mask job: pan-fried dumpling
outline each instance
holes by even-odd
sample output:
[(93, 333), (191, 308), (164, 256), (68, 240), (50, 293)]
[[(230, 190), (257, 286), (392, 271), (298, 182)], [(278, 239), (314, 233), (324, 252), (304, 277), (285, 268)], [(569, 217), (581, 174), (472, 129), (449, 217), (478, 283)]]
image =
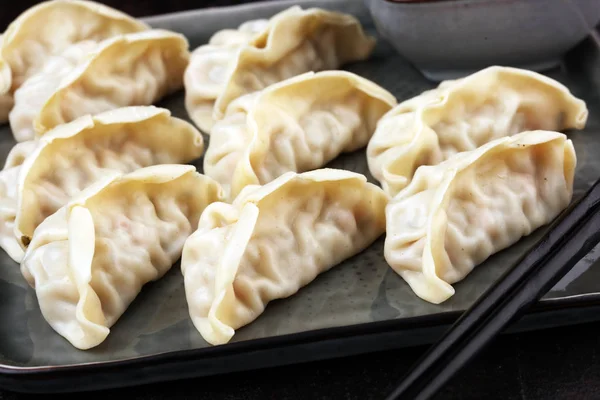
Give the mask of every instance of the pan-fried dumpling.
[(213, 345), (227, 343), (233, 336), (235, 330), (250, 323), (260, 315), (270, 301), (291, 296), (322, 273), (365, 249), (385, 231), (385, 208), (388, 198), (382, 189), (366, 181), (366, 176), (345, 170), (322, 169), (299, 174), (290, 171), (264, 186), (247, 186), (231, 204), (220, 202), (211, 204), (202, 214), (197, 231), (188, 238), (184, 246), (181, 264), (190, 315), (195, 326), (206, 341)]
[(350, 152), (365, 147), (374, 131), (378, 120), (397, 103), (394, 96), (376, 84), (349, 72), (341, 71), (325, 71), (317, 73), (310, 72), (270, 86), (264, 90), (243, 96), (231, 103), (224, 118), (214, 125), (209, 146), (204, 159), (204, 173), (218, 181), (233, 199), (247, 185), (266, 184), (286, 172), (303, 172), (320, 168), (343, 152)]
[(138, 106), (121, 108), (92, 116), (84, 116), (72, 122), (58, 127), (44, 136), (38, 141), (21, 142), (11, 151), (4, 169), (0, 174), (0, 245), (15, 261), (20, 262), (25, 248), (29, 242), (36, 227), (46, 218), (68, 202), (70, 198), (112, 171), (127, 173), (143, 167), (158, 164), (183, 164), (199, 158), (202, 154), (204, 146), (200, 132), (188, 122), (172, 117), (169, 110), (150, 106)]
[(359, 21), (352, 15), (315, 8), (303, 10), (298, 6), (294, 6), (275, 15), (269, 20), (250, 21), (240, 26), (236, 32), (230, 29), (217, 32), (206, 45), (201, 46), (193, 52), (184, 79), (186, 94), (186, 108), (191, 118), (200, 129), (210, 134), (214, 121), (222, 118), (229, 104), (235, 99), (249, 93), (261, 90), (270, 85), (306, 72), (337, 69), (344, 64), (365, 59), (371, 54), (375, 44), (375, 39), (365, 34)]
[(88, 187), (58, 211), (46, 219), (37, 229), (25, 255), (21, 268), (24, 277), (35, 290), (42, 314), (51, 327), (78, 349), (89, 349), (102, 343), (109, 333), (110, 329), (140, 292), (146, 283), (161, 278), (180, 257), (185, 240), (196, 229), (201, 213), (208, 204), (221, 200), (222, 191), (215, 181), (196, 172), (195, 166), (165, 164), (139, 169), (126, 175), (118, 174), (105, 178)]
[(477, 149), (455, 155), (435, 166), (421, 166), (408, 186), (390, 201), (386, 209), (387, 229), (384, 251), (386, 261), (410, 286), (417, 296), (431, 303), (439, 304), (455, 294), (452, 284), (465, 278), (473, 268), (495, 253), (510, 246), (543, 225), (548, 224), (568, 206), (572, 198), (576, 155), (571, 141), (562, 133), (546, 131), (528, 131), (512, 136), (494, 140)]
[[(60, 57), (56, 57), (56, 64), (50, 63), (38, 74), (29, 78), (15, 94), (15, 104), (10, 116), (11, 125), (16, 140), (28, 140), (42, 135), (50, 129), (85, 115), (94, 114), (121, 107), (127, 106), (152, 104), (165, 96), (182, 88), (184, 71), (189, 59), (188, 42), (182, 34), (163, 30), (149, 30), (146, 31), (113, 37), (100, 43), (95, 50), (88, 54), (72, 46), (66, 51), (73, 53), (69, 57), (64, 54)], [(80, 58), (83, 53), (83, 60), (74, 66), (72, 61)]]
[(409, 183), (416, 169), (421, 165), (434, 165), (459, 152), (472, 150), (492, 140), (524, 131), (535, 130), (561, 131), (571, 129), (582, 129), (587, 122), (588, 112), (585, 102), (573, 96), (567, 88), (558, 82), (535, 72), (507, 67), (493, 66), (458, 80), (442, 82), (438, 88), (426, 92), (421, 95), (401, 103), (383, 117), (367, 147), (367, 156), (370, 172), (392, 197)]
[(61, 53), (72, 45), (82, 41), (91, 41), (98, 42), (117, 35), (142, 31), (150, 29), (148, 25), (117, 10), (97, 2), (76, 0), (53, 0), (43, 2), (28, 9), (10, 24), (4, 34), (4, 39), (0, 46), (0, 94), (12, 93), (21, 86), (24, 81), (42, 68), (48, 58)]

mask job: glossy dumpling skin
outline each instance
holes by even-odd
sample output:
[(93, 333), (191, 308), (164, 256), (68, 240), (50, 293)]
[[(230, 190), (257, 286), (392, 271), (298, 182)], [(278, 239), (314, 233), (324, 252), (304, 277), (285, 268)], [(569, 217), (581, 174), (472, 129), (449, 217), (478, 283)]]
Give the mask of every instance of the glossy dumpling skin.
[(170, 116), (170, 111), (152, 106), (123, 107), (93, 116), (84, 116), (70, 123), (58, 127), (37, 141), (20, 142), (11, 152), (4, 168), (0, 173), (0, 203), (2, 207), (0, 217), (0, 245), (15, 261), (20, 262), (25, 248), (30, 240), (36, 227), (46, 218), (68, 202), (70, 198), (101, 178), (115, 171), (125, 173), (156, 164), (181, 164), (195, 160), (202, 155), (204, 147), (202, 135), (192, 124)]
[(185, 243), (181, 264), (190, 315), (195, 326), (206, 341), (214, 345), (228, 343), (237, 329), (257, 319), (270, 301), (291, 296), (322, 273), (361, 251), (382, 235), (385, 229), (385, 206), (389, 198), (379, 187), (367, 182), (363, 175), (343, 170), (322, 169), (300, 174), (290, 172), (263, 186), (247, 186), (231, 205), (221, 202), (211, 204), (202, 214), (198, 228)]
[(588, 112), (585, 102), (577, 98), (564, 86), (558, 82), (535, 72), (507, 67), (493, 66), (458, 80), (442, 82), (439, 87), (401, 103), (383, 117), (367, 147), (367, 156), (370, 172), (392, 197), (409, 184), (416, 169), (421, 165), (434, 165), (459, 152), (472, 150), (492, 140), (530, 130), (564, 131), (570, 129), (582, 129), (587, 122)]
[(546, 131), (527, 131), (513, 136), (496, 139), (475, 150), (458, 154), (435, 166), (423, 166), (419, 168), (410, 184), (389, 202), (386, 210), (387, 226), (384, 254), (387, 262), (411, 287), (418, 297), (438, 305), (454, 295), (452, 284), (465, 278), (473, 268), (495, 253), (510, 246), (538, 228), (551, 222), (572, 200), (576, 155), (571, 141), (562, 133)]
[(0, 79), (0, 94), (8, 93), (12, 94), (29, 77), (40, 70), (48, 58), (61, 53), (72, 45), (82, 41), (90, 41), (99, 42), (108, 38), (123, 34), (138, 32), (150, 29), (148, 25), (117, 10), (94, 1), (68, 0), (52, 0), (43, 2), (30, 8), (21, 14), (10, 24), (4, 34), (4, 39), (0, 47), (0, 76), (8, 76), (8, 81)]
[[(12, 109), (14, 102), (12, 95), (8, 93), (3, 93), (5, 94), (0, 94), (0, 124), (8, 123), (8, 117), (11, 109)], [(10, 87), (12, 79), (11, 78), (10, 69), (6, 68), (5, 67), (3, 71), (0, 67), (0, 88), (6, 90)], [(3, 35), (0, 35), (0, 48), (2, 47)]]
[(99, 44), (93, 41), (82, 41), (68, 47), (65, 51), (57, 55), (49, 56), (41, 69), (26, 80), (15, 92), (13, 98), (13, 106), (9, 114), (9, 120), (14, 139), (19, 142), (35, 139), (34, 121), (52, 94), (60, 87), (62, 80), (74, 70), (76, 66), (98, 48)]
[(277, 14), (267, 21), (263, 20), (250, 21), (238, 28), (237, 32), (231, 29), (217, 32), (206, 45), (201, 46), (192, 53), (190, 64), (185, 73), (186, 108), (190, 117), (199, 128), (209, 135), (215, 121), (222, 118), (229, 104), (237, 98), (249, 93), (261, 90), (270, 85), (306, 72), (337, 69), (343, 64), (365, 59), (371, 54), (375, 44), (375, 39), (365, 34), (359, 21), (352, 15), (315, 8), (303, 10), (298, 6), (293, 6)]
[[(39, 137), (55, 127), (85, 115), (92, 115), (120, 107), (140, 105), (150, 105), (183, 87), (183, 73), (189, 60), (188, 41), (183, 35), (165, 30), (150, 30), (141, 32), (118, 36), (105, 40), (73, 67), (39, 72), (42, 76), (30, 78), (15, 94), (15, 105), (11, 113), (11, 122), (26, 119), (32, 121), (29, 125), (33, 130), (35, 137)], [(33, 103), (39, 110), (31, 110), (32, 102), (24, 100), (35, 96), (45, 97), (43, 101)], [(17, 140), (32, 139), (31, 134), (19, 133), (15, 131), (14, 135)], [(50, 82), (58, 75), (64, 74), (58, 86)], [(22, 122), (20, 126), (28, 125)]]
[(9, 153), (7, 159), (3, 168), (0, 172), (0, 246), (15, 262), (21, 262), (24, 252), (14, 233), (18, 193), (19, 192), (18, 185), (19, 172), (24, 161), (35, 149), (37, 143), (31, 142), (23, 142), (14, 146)]
[[(2, 104), (6, 104), (8, 99), (12, 99), (12, 97), (10, 93), (9, 94), (12, 83), (12, 74), (10, 68), (5, 61), (0, 58), (0, 99), (2, 100)], [(4, 41), (4, 34), (0, 34), (0, 49), (2, 49)], [(3, 112), (0, 117), (4, 118), (0, 122), (6, 122), (4, 115), (8, 116), (9, 109), (6, 113)], [(4, 108), (0, 109), (4, 111)]]
[(302, 172), (320, 168), (342, 153), (354, 151), (366, 146), (375, 129), (378, 120), (397, 103), (394, 96), (379, 86), (357, 75), (343, 71), (326, 71), (317, 73), (307, 73), (270, 86), (262, 91), (240, 97), (231, 103), (224, 118), (214, 125), (210, 143), (204, 158), (204, 173), (217, 180), (233, 199), (247, 185), (262, 185), (289, 171)]
[(39, 305), (44, 317), (54, 330), (77, 348), (84, 350), (95, 347), (105, 340), (111, 328), (147, 283), (161, 278), (180, 257), (185, 240), (196, 228), (199, 217), (207, 205), (221, 199), (222, 191), (215, 181), (196, 172), (193, 166), (164, 164), (139, 169), (127, 175), (117, 174), (99, 181), (82, 192), (61, 209), (49, 217), (37, 228), (21, 265), (21, 270), (28, 283), (35, 289)]

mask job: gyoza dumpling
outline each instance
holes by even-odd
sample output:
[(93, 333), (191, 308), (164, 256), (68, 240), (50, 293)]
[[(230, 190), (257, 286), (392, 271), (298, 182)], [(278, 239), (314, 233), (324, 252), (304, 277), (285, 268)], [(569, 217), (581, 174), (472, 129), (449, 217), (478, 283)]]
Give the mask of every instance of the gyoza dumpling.
[(62, 208), (39, 225), (26, 252), (21, 268), (24, 277), (35, 290), (42, 314), (52, 328), (79, 349), (89, 349), (103, 342), (114, 324), (147, 283), (161, 278), (180, 257), (185, 240), (196, 229), (201, 213), (208, 204), (222, 199), (220, 186), (215, 181), (196, 172), (193, 166), (164, 164), (140, 169), (125, 175), (118, 174), (102, 179), (83, 191)]
[(46, 218), (68, 202), (70, 198), (112, 171), (127, 173), (139, 168), (157, 164), (181, 164), (195, 160), (202, 155), (204, 146), (201, 134), (192, 124), (172, 117), (169, 110), (150, 106), (120, 108), (93, 116), (84, 116), (68, 124), (62, 125), (45, 135), (38, 141), (21, 142), (11, 151), (4, 169), (0, 174), (0, 246), (17, 262), (21, 261), (23, 250), (29, 242), (36, 227)]
[[(8, 122), (9, 113), (13, 106), (14, 102), (12, 95), (5, 93), (0, 95), (0, 125)], [(4, 91), (5, 90), (10, 87), (11, 81), (10, 68), (0, 68), (0, 90)], [(3, 39), (3, 35), (0, 35), (0, 50), (2, 47)]]
[[(88, 42), (82, 42), (75, 46), (69, 47), (65, 52), (49, 61), (39, 73), (29, 78), (15, 93), (15, 106), (9, 115), (14, 137), (18, 140), (28, 140), (42, 135), (49, 130), (84, 115), (93, 114), (125, 106), (152, 104), (167, 95), (182, 88), (184, 71), (189, 59), (188, 43), (184, 35), (164, 30), (150, 30), (141, 32), (118, 36), (105, 40), (98, 45)], [(96, 50), (90, 51), (90, 47), (96, 46)]]
[(269, 20), (250, 21), (239, 27), (237, 34), (230, 29), (217, 32), (206, 45), (201, 46), (192, 53), (189, 66), (185, 72), (186, 108), (192, 120), (206, 133), (210, 133), (215, 120), (222, 118), (229, 104), (238, 97), (259, 90), (278, 82), (306, 72), (337, 69), (343, 64), (365, 59), (372, 53), (376, 39), (365, 35), (359, 21), (352, 15), (315, 8), (304, 10), (296, 5), (275, 15)]
[(421, 166), (408, 186), (390, 201), (386, 210), (387, 226), (384, 253), (386, 261), (411, 287), (420, 298), (435, 304), (443, 302), (454, 294), (452, 284), (461, 280), (476, 266), (493, 254), (515, 243), (538, 228), (550, 222), (569, 205), (572, 197), (576, 155), (571, 141), (562, 133), (546, 131), (530, 131), (492, 141), (475, 150), (458, 154), (435, 166)]
[(28, 155), (30, 155), (35, 149), (34, 141), (20, 143), (14, 146), (9, 153), (2, 171), (0, 171), (0, 246), (15, 262), (20, 262), (23, 256), (23, 250), (16, 237), (14, 231), (14, 225), (17, 207), (18, 179), (22, 164)]
[(350, 152), (366, 146), (375, 129), (378, 120), (397, 103), (394, 96), (376, 84), (349, 72), (341, 71), (325, 71), (317, 73), (310, 72), (273, 85), (261, 91), (243, 96), (231, 103), (224, 118), (216, 123), (212, 131), (211, 140), (204, 159), (204, 173), (218, 181), (233, 199), (247, 185), (268, 183), (287, 171), (302, 172), (322, 167), (343, 152)]
[(93, 41), (82, 41), (68, 47), (60, 54), (49, 56), (41, 69), (26, 80), (14, 94), (11, 98), (13, 102), (8, 117), (13, 135), (17, 143), (35, 139), (34, 122), (49, 97), (60, 87), (62, 79), (71, 73), (77, 65), (98, 48), (99, 44)]
[(540, 130), (559, 131), (584, 128), (588, 117), (588, 112), (585, 102), (573, 96), (567, 88), (558, 82), (535, 72), (507, 67), (493, 66), (458, 80), (442, 82), (437, 89), (427, 91), (421, 95), (401, 103), (383, 117), (367, 147), (367, 158), (370, 171), (392, 197), (409, 183), (416, 169), (421, 165), (434, 165), (459, 152), (472, 150), (492, 140), (529, 130)]
[[(11, 71), (7, 64), (0, 58), (0, 95), (2, 100), (2, 104), (7, 103), (6, 99), (12, 99), (12, 96), (8, 93), (10, 89), (12, 84), (12, 80)], [(0, 52), (2, 48), (4, 41), (4, 34), (0, 34)], [(0, 118), (3, 114), (0, 114)], [(1, 122), (5, 122), (4, 120)]]
[(12, 93), (21, 86), (26, 79), (40, 70), (48, 58), (61, 53), (72, 45), (82, 41), (89, 41), (98, 42), (117, 35), (142, 31), (150, 29), (148, 25), (112, 8), (93, 1), (69, 0), (53, 0), (43, 2), (28, 9), (10, 24), (4, 34), (4, 39), (0, 46), (0, 94)]
[(378, 187), (366, 181), (366, 176), (343, 170), (322, 169), (300, 174), (290, 172), (263, 186), (247, 186), (232, 204), (214, 203), (203, 212), (196, 232), (187, 239), (184, 248), (181, 263), (190, 315), (195, 326), (206, 341), (214, 345), (227, 343), (237, 329), (255, 320), (264, 310), (270, 301), (290, 296), (315, 279), (320, 274), (363, 250), (383, 234), (385, 227), (385, 207), (389, 197)]

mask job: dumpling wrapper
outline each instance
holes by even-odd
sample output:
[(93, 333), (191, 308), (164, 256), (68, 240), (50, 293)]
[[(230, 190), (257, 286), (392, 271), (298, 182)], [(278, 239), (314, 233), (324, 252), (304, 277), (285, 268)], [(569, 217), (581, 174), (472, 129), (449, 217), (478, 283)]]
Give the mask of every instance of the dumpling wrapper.
[(291, 296), (322, 273), (363, 250), (385, 232), (385, 207), (389, 199), (382, 189), (368, 182), (363, 175), (344, 170), (321, 169), (300, 174), (290, 172), (263, 186), (247, 186), (231, 205), (221, 202), (211, 204), (202, 214), (197, 231), (188, 238), (184, 246), (181, 264), (190, 315), (195, 326), (205, 340), (214, 345), (227, 343), (234, 336), (235, 330), (250, 323), (260, 316), (270, 301)]
[(28, 9), (17, 17), (8, 27), (3, 35), (4, 39), (0, 46), (0, 95), (7, 93), (11, 94), (22, 85), (25, 80), (40, 70), (49, 57), (60, 54), (72, 45), (82, 41), (90, 41), (99, 42), (105, 39), (118, 35), (142, 31), (150, 29), (148, 25), (122, 12), (97, 2), (76, 0), (52, 0), (43, 2)]
[[(12, 85), (12, 76), (10, 68), (6, 63), (1, 57), (1, 50), (3, 46), (4, 40), (4, 34), (0, 34), (0, 104), (6, 104), (12, 100), (12, 96), (9, 92)], [(1, 109), (3, 112), (0, 116), (1, 118), (4, 114), (4, 107)], [(9, 109), (6, 113), (7, 117), (10, 110)], [(4, 119), (2, 122), (6, 122)]]
[(179, 258), (186, 238), (195, 230), (202, 211), (210, 203), (221, 200), (222, 191), (215, 181), (198, 173), (193, 166), (164, 164), (139, 169), (127, 175), (117, 174), (104, 178), (83, 191), (57, 212), (48, 217), (36, 230), (21, 266), (22, 275), (35, 290), (42, 314), (51, 327), (78, 349), (85, 350), (95, 347), (105, 340), (114, 324), (140, 292), (146, 283), (160, 279)]
[(29, 77), (14, 93), (12, 106), (8, 117), (13, 135), (17, 142), (32, 140), (36, 137), (34, 127), (34, 121), (51, 95), (60, 87), (62, 79), (69, 75), (79, 63), (83, 61), (91, 53), (98, 48), (99, 44), (93, 41), (82, 41), (70, 46), (62, 53), (48, 57), (45, 63), (38, 72)]
[(231, 103), (224, 118), (215, 124), (204, 160), (204, 173), (219, 182), (233, 200), (246, 185), (263, 185), (290, 171), (299, 173), (320, 168), (342, 153), (354, 151), (366, 146), (374, 131), (379, 119), (397, 103), (392, 94), (374, 83), (352, 73), (343, 71), (325, 71), (317, 73), (309, 72), (270, 86), (264, 90), (243, 96)]
[(365, 34), (359, 21), (352, 15), (315, 8), (303, 10), (298, 6), (293, 6), (275, 15), (269, 20), (250, 21), (239, 27), (237, 33), (230, 29), (218, 32), (204, 45), (193, 51), (184, 77), (186, 110), (194, 122), (205, 133), (210, 134), (215, 121), (222, 118), (229, 104), (238, 97), (263, 89), (270, 85), (306, 72), (337, 69), (344, 64), (368, 58), (375, 47), (375, 39)]
[[(0, 124), (8, 123), (8, 117), (11, 109), (12, 109), (14, 102), (12, 95), (6, 93), (4, 94), (0, 94)], [(12, 78), (11, 80), (10, 69), (4, 68), (5, 69), (0, 68), (0, 88), (9, 88), (11, 84)], [(0, 48), (2, 47), (3, 39), (3, 35), (0, 34)]]
[(15, 261), (20, 262), (35, 229), (43, 220), (68, 202), (70, 198), (101, 178), (114, 171), (125, 173), (156, 164), (183, 164), (201, 157), (204, 147), (202, 135), (193, 125), (183, 120), (172, 117), (169, 110), (152, 106), (122, 107), (93, 116), (84, 116), (68, 124), (62, 125), (45, 135), (38, 141), (21, 142), (11, 150), (3, 171), (0, 171), (0, 245)]
[(83, 60), (71, 68), (67, 64), (66, 57), (62, 57), (62, 67), (43, 69), (39, 74), (28, 79), (15, 95), (15, 104), (10, 116), (14, 136), (18, 140), (28, 140), (34, 137), (38, 138), (55, 127), (85, 115), (92, 115), (120, 107), (140, 105), (150, 105), (183, 87), (183, 73), (189, 60), (188, 41), (183, 35), (173, 32), (156, 29), (114, 37), (101, 42), (94, 51), (84, 56)]
[(17, 184), (22, 165), (24, 161), (35, 149), (36, 143), (32, 142), (23, 142), (14, 146), (9, 153), (7, 159), (3, 168), (0, 172), (0, 246), (15, 262), (21, 262), (24, 253), (22, 248), (17, 239), (14, 232), (17, 206), (18, 188)]
[(417, 296), (431, 303), (440, 304), (455, 294), (452, 284), (462, 280), (478, 265), (495, 253), (512, 245), (538, 228), (549, 223), (567, 207), (572, 199), (576, 157), (572, 142), (562, 133), (546, 131), (527, 131), (519, 134), (494, 140), (475, 150), (458, 154), (435, 166), (423, 166), (419, 168), (410, 184), (390, 201), (386, 209), (387, 231), (384, 248), (384, 255), (387, 262), (410, 286)]
[(442, 82), (438, 87), (399, 104), (381, 119), (376, 130), (367, 147), (367, 156), (370, 173), (379, 181), (386, 192), (393, 196), (409, 184), (416, 169), (421, 165), (435, 165), (459, 152), (472, 150), (492, 140), (530, 130), (561, 131), (571, 129), (582, 129), (587, 122), (588, 110), (584, 101), (575, 97), (564, 85), (539, 73), (515, 68), (493, 66), (461, 79)]

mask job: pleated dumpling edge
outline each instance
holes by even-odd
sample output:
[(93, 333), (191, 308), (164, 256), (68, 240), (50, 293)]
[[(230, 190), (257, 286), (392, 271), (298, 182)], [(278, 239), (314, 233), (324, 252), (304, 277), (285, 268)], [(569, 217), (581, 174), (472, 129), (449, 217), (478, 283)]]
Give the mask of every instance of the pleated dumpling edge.
[(149, 25), (116, 9), (95, 1), (69, 0), (53, 0), (40, 3), (29, 8), (12, 21), (3, 35), (3, 40), (0, 46), (0, 72), (3, 76), (7, 70), (11, 77), (7, 86), (1, 81), (0, 94), (13, 93), (33, 73), (37, 72), (48, 58), (63, 51), (68, 47), (80, 41), (100, 41), (117, 35), (143, 31), (151, 29)]
[(572, 142), (562, 133), (546, 131), (527, 131), (519, 134), (494, 140), (475, 150), (460, 153), (435, 166), (421, 166), (408, 186), (391, 199), (386, 209), (387, 231), (384, 248), (384, 255), (387, 262), (410, 286), (418, 297), (438, 305), (454, 295), (452, 284), (462, 280), (478, 265), (495, 253), (512, 245), (535, 230), (549, 223), (567, 207), (572, 199), (576, 157)]
[(204, 133), (210, 134), (215, 121), (221, 119), (229, 104), (238, 97), (261, 90), (270, 85), (306, 72), (339, 69), (343, 64), (365, 59), (371, 54), (375, 46), (376, 39), (363, 31), (361, 23), (353, 15), (317, 8), (303, 9), (299, 6), (291, 6), (267, 20), (247, 21), (234, 32), (228, 30), (216, 32), (207, 44), (199, 47), (192, 52), (190, 63), (185, 73), (185, 105), (189, 116)]
[(291, 296), (322, 273), (368, 247), (385, 232), (385, 206), (390, 199), (380, 188), (368, 182), (363, 175), (344, 170), (323, 169), (299, 174), (290, 171), (264, 186), (247, 186), (232, 203), (213, 203), (203, 212), (197, 231), (188, 238), (184, 247), (181, 266), (190, 315), (195, 326), (206, 341), (214, 345), (230, 342), (237, 329), (252, 322), (262, 313), (270, 301)]
[(106, 340), (111, 328), (147, 283), (161, 278), (179, 258), (185, 240), (196, 228), (200, 215), (207, 205), (223, 199), (220, 187), (215, 181), (196, 172), (195, 167), (188, 165), (169, 165), (165, 164), (140, 169), (128, 174), (114, 173), (106, 176), (81, 192), (66, 205), (44, 220), (37, 228), (21, 265), (22, 274), (35, 291), (42, 314), (51, 327), (78, 349), (86, 350), (94, 347)]
[(36, 149), (29, 154), (20, 167), (17, 186), (14, 235), (24, 249), (41, 221), (64, 204), (75, 194), (104, 175), (113, 171), (128, 173), (136, 169), (158, 164), (188, 163), (203, 155), (204, 145), (202, 135), (192, 124), (172, 116), (170, 110), (153, 106), (132, 106), (119, 108), (94, 115), (83, 116), (71, 122), (57, 127), (36, 141), (20, 142), (20, 146), (26, 143), (35, 144)]
[[(91, 49), (82, 49), (72, 46), (67, 50), (81, 53), (65, 58), (73, 58), (60, 69), (54, 68), (43, 69), (36, 75), (26, 81), (15, 93), (15, 104), (10, 114), (10, 120), (15, 138), (20, 141), (38, 138), (55, 127), (88, 114), (96, 114), (120, 107), (150, 105), (183, 87), (183, 73), (189, 61), (189, 45), (185, 36), (175, 32), (159, 29), (153, 29), (144, 31), (115, 36), (95, 44), (91, 44)], [(61, 57), (55, 57), (58, 63)]]
[(396, 99), (392, 94), (373, 82), (347, 71), (324, 71), (305, 73), (272, 85), (259, 92), (242, 96), (231, 103), (224, 118), (214, 125), (213, 134), (204, 159), (204, 170), (207, 175), (217, 179), (233, 199), (247, 185), (264, 184), (289, 171), (300, 173), (321, 168), (343, 153), (355, 151), (366, 146), (374, 131), (380, 118), (396, 104)]
[(435, 165), (459, 152), (473, 150), (492, 140), (522, 132), (534, 130), (563, 131), (571, 129), (582, 129), (587, 122), (588, 110), (585, 102), (572, 94), (568, 88), (557, 81), (536, 72), (510, 67), (492, 66), (460, 79), (440, 83), (437, 88), (425, 91), (420, 95), (402, 102), (380, 119), (377, 128), (367, 147), (367, 159), (370, 172), (392, 197), (409, 184), (416, 169), (422, 165)]

